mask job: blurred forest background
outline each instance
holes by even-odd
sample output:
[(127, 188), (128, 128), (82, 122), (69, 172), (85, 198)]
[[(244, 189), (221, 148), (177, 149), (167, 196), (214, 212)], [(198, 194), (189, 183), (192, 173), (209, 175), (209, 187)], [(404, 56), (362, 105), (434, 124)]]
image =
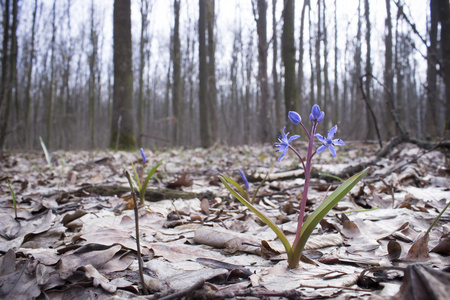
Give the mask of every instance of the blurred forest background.
[(0, 0), (1, 16), (0, 149), (39, 149), (41, 136), (49, 149), (85, 149), (145, 147), (198, 146), (208, 147), (217, 143), (229, 145), (249, 143), (275, 142), (277, 134), (287, 122), (287, 111), (296, 110), (307, 121), (312, 104), (317, 103), (327, 114), (320, 130), (323, 134), (336, 123), (339, 127), (339, 137), (345, 140), (386, 140), (394, 136), (408, 136), (424, 140), (442, 137), (450, 125), (450, 13), (449, 0), (354, 0), (234, 0)]

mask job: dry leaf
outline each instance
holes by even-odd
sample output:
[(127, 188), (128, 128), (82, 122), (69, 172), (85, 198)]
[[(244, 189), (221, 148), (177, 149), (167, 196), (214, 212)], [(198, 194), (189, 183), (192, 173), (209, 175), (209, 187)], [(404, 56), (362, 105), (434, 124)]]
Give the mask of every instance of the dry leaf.
[(424, 260), (428, 258), (429, 257), (428, 244), (429, 236), (428, 234), (424, 234), (415, 241), (408, 252), (407, 256), (406, 257), (407, 259), (416, 260)]

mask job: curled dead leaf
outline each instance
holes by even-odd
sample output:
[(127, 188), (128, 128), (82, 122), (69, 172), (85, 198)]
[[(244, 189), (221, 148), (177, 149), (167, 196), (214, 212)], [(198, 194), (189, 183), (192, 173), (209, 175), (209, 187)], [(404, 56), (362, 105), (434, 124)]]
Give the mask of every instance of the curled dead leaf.
[(389, 241), (387, 248), (388, 252), (388, 257), (390, 261), (392, 261), (396, 260), (401, 256), (402, 248), (400, 244), (396, 241), (393, 240)]

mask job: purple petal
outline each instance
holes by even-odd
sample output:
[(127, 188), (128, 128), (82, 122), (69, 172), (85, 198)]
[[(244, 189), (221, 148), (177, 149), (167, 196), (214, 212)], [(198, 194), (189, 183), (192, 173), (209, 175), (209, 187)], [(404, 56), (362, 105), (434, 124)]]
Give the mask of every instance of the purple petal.
[(290, 137), (288, 141), (288, 143), (291, 143), (291, 141), (296, 139), (301, 137), (298, 135), (294, 135)]
[(323, 145), (319, 147), (316, 151), (318, 153), (319, 153), (323, 151), (328, 147), (326, 146), (328, 145), (324, 144)]
[(332, 140), (334, 137), (336, 133), (337, 129), (337, 125), (336, 125), (332, 127), (328, 133), (328, 140)]
[(331, 143), (329, 146), (329, 150), (333, 157), (336, 157), (336, 152), (334, 147)]
[(324, 143), (325, 145), (327, 142), (327, 141), (323, 136), (319, 134), (315, 134), (314, 136), (318, 138), (320, 142)]
[(340, 139), (335, 139), (331, 142), (335, 145), (340, 145), (344, 146), (346, 144)]
[(247, 189), (249, 189), (249, 184), (247, 179), (244, 173), (240, 168), (239, 171), (244, 182)]
[(317, 122), (319, 123), (323, 120), (324, 116), (324, 112), (323, 111), (319, 114), (321, 115), (317, 118)]
[(143, 160), (143, 163), (145, 163), (147, 159), (147, 157), (145, 155), (143, 148), (140, 148), (141, 155)]
[(284, 157), (286, 153), (286, 151), (283, 151), (282, 155), (278, 158), (278, 162), (282, 162), (281, 161)]

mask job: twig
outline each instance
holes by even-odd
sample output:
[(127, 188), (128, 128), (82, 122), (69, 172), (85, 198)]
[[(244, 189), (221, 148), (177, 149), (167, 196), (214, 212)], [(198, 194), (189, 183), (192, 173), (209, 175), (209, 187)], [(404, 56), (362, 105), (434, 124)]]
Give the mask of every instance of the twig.
[(198, 289), (204, 285), (204, 279), (198, 279), (193, 285), (175, 293), (165, 296), (157, 299), (162, 300), (166, 300), (179, 299), (184, 296), (187, 295), (191, 294), (194, 291)]
[(377, 136), (379, 141), (380, 148), (384, 147), (383, 146), (381, 137), (379, 132), (377, 119), (376, 118), (375, 113), (374, 113), (370, 103), (369, 104), (369, 100), (368, 100), (363, 87), (363, 78), (365, 77), (369, 77), (370, 74), (366, 74), (360, 77), (360, 88), (363, 98), (366, 103), (368, 109), (373, 119)]
[(139, 272), (140, 277), (142, 286), (142, 289), (145, 295), (148, 295), (148, 293), (145, 282), (143, 272), (143, 264), (140, 250), (139, 229), (139, 219), (137, 203), (136, 194), (134, 189), (132, 183), (130, 175), (128, 171), (125, 171), (126, 176), (128, 180), (129, 184), (131, 188), (131, 191), (134, 204), (135, 224), (136, 236), (137, 254), (138, 258)]

